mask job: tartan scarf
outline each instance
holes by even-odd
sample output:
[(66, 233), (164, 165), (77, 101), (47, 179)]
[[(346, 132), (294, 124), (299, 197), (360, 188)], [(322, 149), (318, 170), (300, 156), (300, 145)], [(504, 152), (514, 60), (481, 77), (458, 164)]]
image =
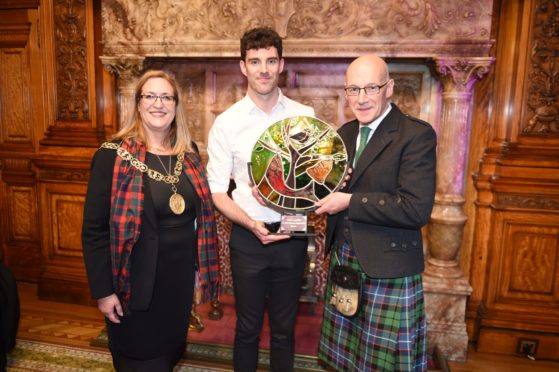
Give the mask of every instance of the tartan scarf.
[[(142, 172), (134, 167), (118, 155), (115, 160), (111, 193), (110, 244), (112, 271), (112, 280), (115, 291), (121, 302), (124, 311), (128, 314), (128, 305), (131, 297), (130, 280), (130, 258), (134, 247), (140, 236), (144, 206), (144, 198)], [(197, 232), (198, 270), (203, 303), (217, 298), (220, 290), (217, 245), (216, 226), (211, 195), (200, 157), (197, 153), (186, 152), (184, 162), (184, 172), (191, 182), (201, 202), (201, 215), (197, 216)], [(130, 140), (121, 142), (120, 146), (141, 162), (145, 163), (146, 152), (145, 145)]]

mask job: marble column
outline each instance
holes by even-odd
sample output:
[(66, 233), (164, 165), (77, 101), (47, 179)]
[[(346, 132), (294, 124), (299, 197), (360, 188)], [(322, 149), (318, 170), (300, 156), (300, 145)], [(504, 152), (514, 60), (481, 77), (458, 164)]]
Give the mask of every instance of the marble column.
[(117, 76), (118, 98), (117, 96), (118, 107), (119, 129), (123, 124), (129, 117), (130, 111), (135, 105), (135, 82), (142, 72), (144, 68), (144, 57), (137, 56), (123, 57), (112, 57), (100, 56), (100, 59), (105, 69), (109, 72)]
[(466, 361), (468, 340), (465, 321), (465, 308), (467, 298), (471, 292), (471, 287), (461, 271), (458, 260), (465, 225), (467, 218), (464, 211), (464, 181), (470, 135), (470, 114), (472, 110), (472, 96), (475, 83), (487, 73), (494, 59), (490, 57), (458, 57), (435, 57), (436, 68), (442, 87), (442, 97), (441, 118), (438, 136), (437, 161), (437, 174), (435, 204), (427, 230), (427, 238), (429, 251), (424, 274), (424, 284), (428, 331), (428, 346), (431, 351), (437, 345), (448, 360)]

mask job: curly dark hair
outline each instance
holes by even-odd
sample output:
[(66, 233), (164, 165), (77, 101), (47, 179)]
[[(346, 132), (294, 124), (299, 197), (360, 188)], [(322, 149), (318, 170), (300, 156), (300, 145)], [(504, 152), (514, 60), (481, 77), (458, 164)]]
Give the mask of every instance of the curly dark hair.
[(246, 31), (240, 41), (241, 59), (245, 61), (247, 50), (254, 49), (269, 48), (273, 46), (277, 49), (279, 58), (282, 59), (282, 40), (276, 31), (268, 27), (258, 27)]

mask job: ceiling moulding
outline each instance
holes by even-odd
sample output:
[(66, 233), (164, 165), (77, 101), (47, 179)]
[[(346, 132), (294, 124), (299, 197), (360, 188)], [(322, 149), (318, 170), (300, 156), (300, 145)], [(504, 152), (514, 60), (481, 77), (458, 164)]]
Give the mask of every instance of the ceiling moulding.
[(118, 56), (131, 55), (151, 57), (239, 57), (239, 39), (247, 29), (257, 26), (271, 26), (284, 38), (285, 55), (292, 57), (350, 57), (370, 53), (374, 53), (386, 57), (430, 57), (434, 55), (471, 56), (487, 56), (493, 43), (490, 38), (492, 0), (435, 1), (417, 0), (328, 0), (314, 1), (276, 0), (140, 0), (102, 0), (102, 43), (104, 56)]

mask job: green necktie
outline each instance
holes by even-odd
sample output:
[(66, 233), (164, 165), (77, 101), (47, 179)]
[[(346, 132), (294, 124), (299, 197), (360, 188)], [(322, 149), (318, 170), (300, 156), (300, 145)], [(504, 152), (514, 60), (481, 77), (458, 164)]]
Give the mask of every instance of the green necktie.
[(371, 133), (371, 128), (367, 127), (368, 126), (364, 126), (360, 128), (360, 139), (357, 151), (356, 152), (354, 160), (354, 166), (356, 165), (358, 160), (366, 146), (368, 141), (369, 135), (370, 131)]

